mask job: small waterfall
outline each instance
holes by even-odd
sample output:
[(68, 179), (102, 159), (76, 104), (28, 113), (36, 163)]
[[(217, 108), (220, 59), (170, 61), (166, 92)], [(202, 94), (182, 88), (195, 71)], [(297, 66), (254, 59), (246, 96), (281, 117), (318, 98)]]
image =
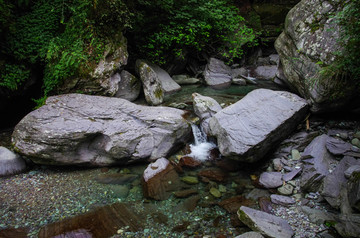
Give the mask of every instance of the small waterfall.
[(189, 156), (194, 158), (195, 159), (200, 161), (204, 161), (208, 159), (209, 155), (211, 149), (215, 148), (217, 146), (215, 144), (207, 141), (207, 137), (205, 133), (203, 133), (199, 127), (193, 124), (192, 123), (192, 128), (194, 139), (194, 144), (190, 144), (191, 152)]

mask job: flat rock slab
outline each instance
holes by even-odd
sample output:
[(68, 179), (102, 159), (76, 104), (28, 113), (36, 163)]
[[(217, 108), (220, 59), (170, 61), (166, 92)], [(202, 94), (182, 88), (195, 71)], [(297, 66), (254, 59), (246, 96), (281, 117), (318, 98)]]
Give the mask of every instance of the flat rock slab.
[(210, 129), (210, 133), (217, 138), (219, 150), (223, 156), (246, 162), (255, 162), (259, 160), (277, 143), (286, 138), (305, 116), (308, 108), (306, 101), (294, 94), (282, 91), (274, 91), (266, 89), (257, 89), (246, 95), (243, 99), (232, 105), (223, 109), (212, 117), (209, 123)]
[(166, 156), (180, 145), (185, 143), (191, 135), (191, 127), (182, 117), (183, 111), (178, 109), (163, 107), (151, 107), (136, 105), (124, 99), (76, 94), (70, 94), (51, 97), (47, 100), (45, 105), (24, 117), (14, 129), (12, 140), (16, 151), (30, 158), (36, 163), (42, 164), (103, 166), (115, 164), (124, 164), (148, 158), (155, 159)]
[(267, 213), (253, 209), (248, 207), (242, 206), (238, 211), (238, 215), (240, 220), (250, 228), (255, 231), (260, 233), (266, 237), (279, 238), (291, 238), (294, 234), (294, 232), (288, 223), (283, 219)]
[[(70, 234), (74, 235), (75, 234), (81, 235), (83, 230), (87, 231), (86, 236), (72, 236), (75, 237), (92, 237), (97, 238), (106, 237), (110, 237), (116, 234), (119, 229), (127, 227), (129, 231), (135, 232), (143, 229), (142, 225), (143, 219), (141, 215), (136, 214), (129, 204), (121, 203), (117, 203), (102, 207), (90, 212), (54, 223), (48, 225), (44, 227), (39, 231), (38, 236), (39, 238), (56, 237), (54, 236), (65, 237), (60, 235)], [(93, 236), (88, 236), (90, 234)]]

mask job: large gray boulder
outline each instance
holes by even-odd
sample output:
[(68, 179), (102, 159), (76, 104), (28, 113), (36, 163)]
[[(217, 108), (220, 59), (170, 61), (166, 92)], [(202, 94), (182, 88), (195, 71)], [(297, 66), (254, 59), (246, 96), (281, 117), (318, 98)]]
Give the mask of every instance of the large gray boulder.
[(35, 163), (44, 164), (56, 164), (63, 165), (72, 164), (100, 166), (114, 164), (124, 164), (148, 158), (155, 159), (166, 156), (179, 145), (184, 143), (191, 135), (191, 129), (187, 122), (182, 118), (183, 111), (178, 109), (163, 107), (152, 107), (136, 105), (124, 99), (76, 94), (67, 94), (48, 98), (45, 105), (29, 114), (21, 120), (14, 130), (12, 140), (16, 151), (32, 159)]
[(170, 76), (166, 71), (162, 69), (158, 66), (146, 60), (138, 59), (136, 62), (136, 70), (139, 75), (141, 80), (143, 84), (144, 92), (146, 101), (151, 105), (158, 105), (162, 103), (165, 95), (167, 95), (177, 91), (181, 90), (181, 88)]
[(300, 184), (303, 191), (318, 192), (323, 183), (323, 179), (328, 175), (332, 164), (336, 164), (337, 162), (332, 154), (327, 151), (326, 146), (326, 142), (330, 137), (324, 134), (317, 137), (307, 146), (302, 154), (302, 159), (304, 164), (303, 167), (303, 171), (301, 177)]
[(305, 100), (292, 93), (281, 91), (274, 91), (266, 89), (258, 89), (251, 92), (238, 102), (230, 106), (225, 108), (213, 116), (210, 121), (210, 133), (217, 138), (219, 150), (222, 155), (228, 157), (238, 160), (249, 162), (254, 162), (259, 160), (277, 143), (286, 138), (304, 117), (307, 111), (307, 104)]
[(230, 67), (226, 65), (225, 64), (224, 62), (215, 58), (210, 58), (209, 62), (208, 63), (205, 68), (204, 73), (203, 73), (206, 84), (212, 87), (217, 88), (224, 88), (230, 86), (232, 81), (232, 71)]
[(336, 74), (324, 75), (320, 72), (337, 60), (337, 52), (343, 51), (339, 41), (341, 28), (337, 23), (334, 15), (341, 11), (346, 4), (340, 4), (336, 1), (310, 0), (303, 0), (288, 12), (285, 23), (285, 30), (278, 38), (275, 43), (275, 47), (280, 57), (280, 63), (279, 67), (283, 72), (286, 84), (301, 94), (301, 96), (311, 101), (312, 105), (311, 110), (314, 112), (321, 112), (342, 109), (348, 102), (351, 97), (356, 95), (355, 84), (348, 83), (351, 81), (343, 80)]
[(286, 220), (276, 216), (244, 206), (241, 206), (237, 213), (240, 220), (250, 228), (255, 231), (260, 233), (266, 237), (279, 238), (290, 238), (293, 236), (294, 232)]
[(113, 77), (118, 77), (120, 78), (118, 87), (119, 87), (117, 92), (114, 97), (117, 97), (129, 100), (129, 101), (133, 101), (137, 99), (140, 93), (141, 87), (141, 81), (133, 75), (127, 71), (123, 70), (120, 74), (118, 73)]
[(62, 85), (59, 86), (57, 90), (59, 94), (71, 93), (80, 91), (88, 94), (97, 95), (114, 96), (117, 92), (119, 88), (119, 84), (120, 80), (118, 77), (113, 77), (121, 68), (127, 64), (128, 57), (127, 44), (127, 39), (121, 34), (117, 34), (119, 35), (114, 36), (114, 41), (106, 45), (105, 48), (106, 49), (102, 55), (99, 61), (96, 65), (90, 66), (89, 65), (90, 69), (86, 68), (87, 69), (80, 73), (81, 77), (75, 77), (66, 79)]
[(0, 177), (3, 176), (11, 175), (19, 173), (25, 170), (26, 168), (26, 164), (24, 160), (18, 155), (8, 149), (4, 147), (0, 146)]

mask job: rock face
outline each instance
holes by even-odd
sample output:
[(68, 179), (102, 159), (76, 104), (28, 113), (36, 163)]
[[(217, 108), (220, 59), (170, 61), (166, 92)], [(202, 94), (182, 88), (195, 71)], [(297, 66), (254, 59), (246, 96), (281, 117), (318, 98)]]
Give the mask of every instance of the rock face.
[(144, 92), (146, 101), (151, 105), (158, 105), (162, 103), (164, 96), (173, 92), (179, 91), (181, 88), (170, 76), (166, 71), (162, 69), (158, 66), (147, 61), (140, 59), (136, 61), (136, 70), (139, 75), (141, 80), (143, 84)]
[(213, 116), (210, 121), (210, 134), (217, 137), (218, 145), (220, 152), (223, 156), (230, 157), (234, 159), (249, 162), (254, 162), (260, 160), (270, 149), (274, 144), (286, 138), (297, 125), (304, 117), (307, 111), (307, 104), (303, 99), (289, 92), (278, 91), (274, 91), (266, 89), (257, 89), (246, 95), (243, 99), (232, 105), (222, 110)]
[(127, 46), (127, 39), (121, 34), (116, 36), (116, 43), (109, 44), (105, 47), (106, 49), (102, 57), (102, 58), (96, 66), (82, 77), (75, 78), (66, 80), (63, 85), (59, 88), (58, 92), (63, 94), (68, 93), (79, 91), (86, 93), (98, 95), (114, 96), (117, 92), (119, 88), (119, 80), (121, 80), (117, 77), (113, 77), (123, 66), (127, 64), (128, 57)]
[(204, 77), (206, 84), (212, 87), (217, 88), (222, 88), (227, 87), (231, 85), (232, 77), (232, 71), (230, 67), (226, 65), (223, 61), (214, 58), (210, 58), (209, 63), (207, 64), (203, 74), (204, 74)]
[(18, 155), (17, 155), (11, 151), (4, 147), (0, 146), (0, 177), (3, 176), (11, 175), (22, 172), (26, 169), (26, 165), (24, 160)]
[(160, 158), (153, 163), (149, 164), (145, 170), (143, 176), (143, 190), (145, 198), (150, 198), (158, 200), (165, 200), (170, 196), (172, 192), (178, 190), (180, 182), (179, 177), (175, 169), (166, 158)]
[(164, 107), (150, 107), (136, 105), (124, 99), (75, 94), (50, 97), (44, 106), (30, 113), (15, 127), (12, 137), (12, 141), (16, 151), (29, 157), (36, 163), (45, 164), (72, 164), (95, 165), (123, 164), (147, 158), (155, 159), (165, 156), (179, 145), (185, 142), (191, 135), (191, 129), (187, 122), (182, 118), (183, 111), (176, 109)]
[(288, 223), (283, 219), (270, 214), (253, 209), (248, 207), (242, 206), (238, 211), (238, 215), (240, 220), (254, 231), (256, 231), (260, 233), (266, 237), (279, 238), (290, 238), (293, 236), (294, 232)]
[(330, 111), (336, 109), (341, 109), (348, 102), (351, 97), (356, 95), (354, 91), (354, 85), (351, 85), (343, 80), (337, 79), (335, 75), (323, 77), (320, 71), (325, 67), (333, 63), (336, 59), (334, 52), (343, 50), (338, 42), (340, 32), (340, 28), (336, 22), (336, 18), (332, 17), (342, 10), (344, 4), (340, 4), (336, 1), (308, 0), (303, 0), (288, 13), (285, 23), (285, 30), (278, 38), (275, 43), (275, 47), (280, 56), (280, 67), (285, 77), (285, 82), (293, 89), (299, 92), (305, 98), (310, 100), (312, 104), (311, 111), (318, 112)]
[(119, 87), (117, 92), (115, 95), (115, 97), (126, 99), (130, 101), (132, 101), (136, 100), (140, 93), (141, 87), (141, 81), (138, 79), (133, 75), (127, 71), (123, 70), (120, 74), (116, 74), (112, 77), (118, 77), (120, 78), (118, 87)]

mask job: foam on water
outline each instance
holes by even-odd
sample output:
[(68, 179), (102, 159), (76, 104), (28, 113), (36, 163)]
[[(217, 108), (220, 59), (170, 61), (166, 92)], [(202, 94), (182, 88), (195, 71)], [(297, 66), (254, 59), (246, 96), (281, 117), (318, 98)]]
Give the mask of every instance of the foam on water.
[(208, 159), (209, 158), (210, 150), (216, 147), (217, 146), (213, 143), (209, 142), (208, 143), (206, 135), (200, 130), (198, 126), (194, 125), (192, 125), (193, 134), (194, 138), (194, 144), (190, 145), (191, 151), (192, 152), (188, 155), (191, 157), (195, 159), (200, 161), (204, 161)]

